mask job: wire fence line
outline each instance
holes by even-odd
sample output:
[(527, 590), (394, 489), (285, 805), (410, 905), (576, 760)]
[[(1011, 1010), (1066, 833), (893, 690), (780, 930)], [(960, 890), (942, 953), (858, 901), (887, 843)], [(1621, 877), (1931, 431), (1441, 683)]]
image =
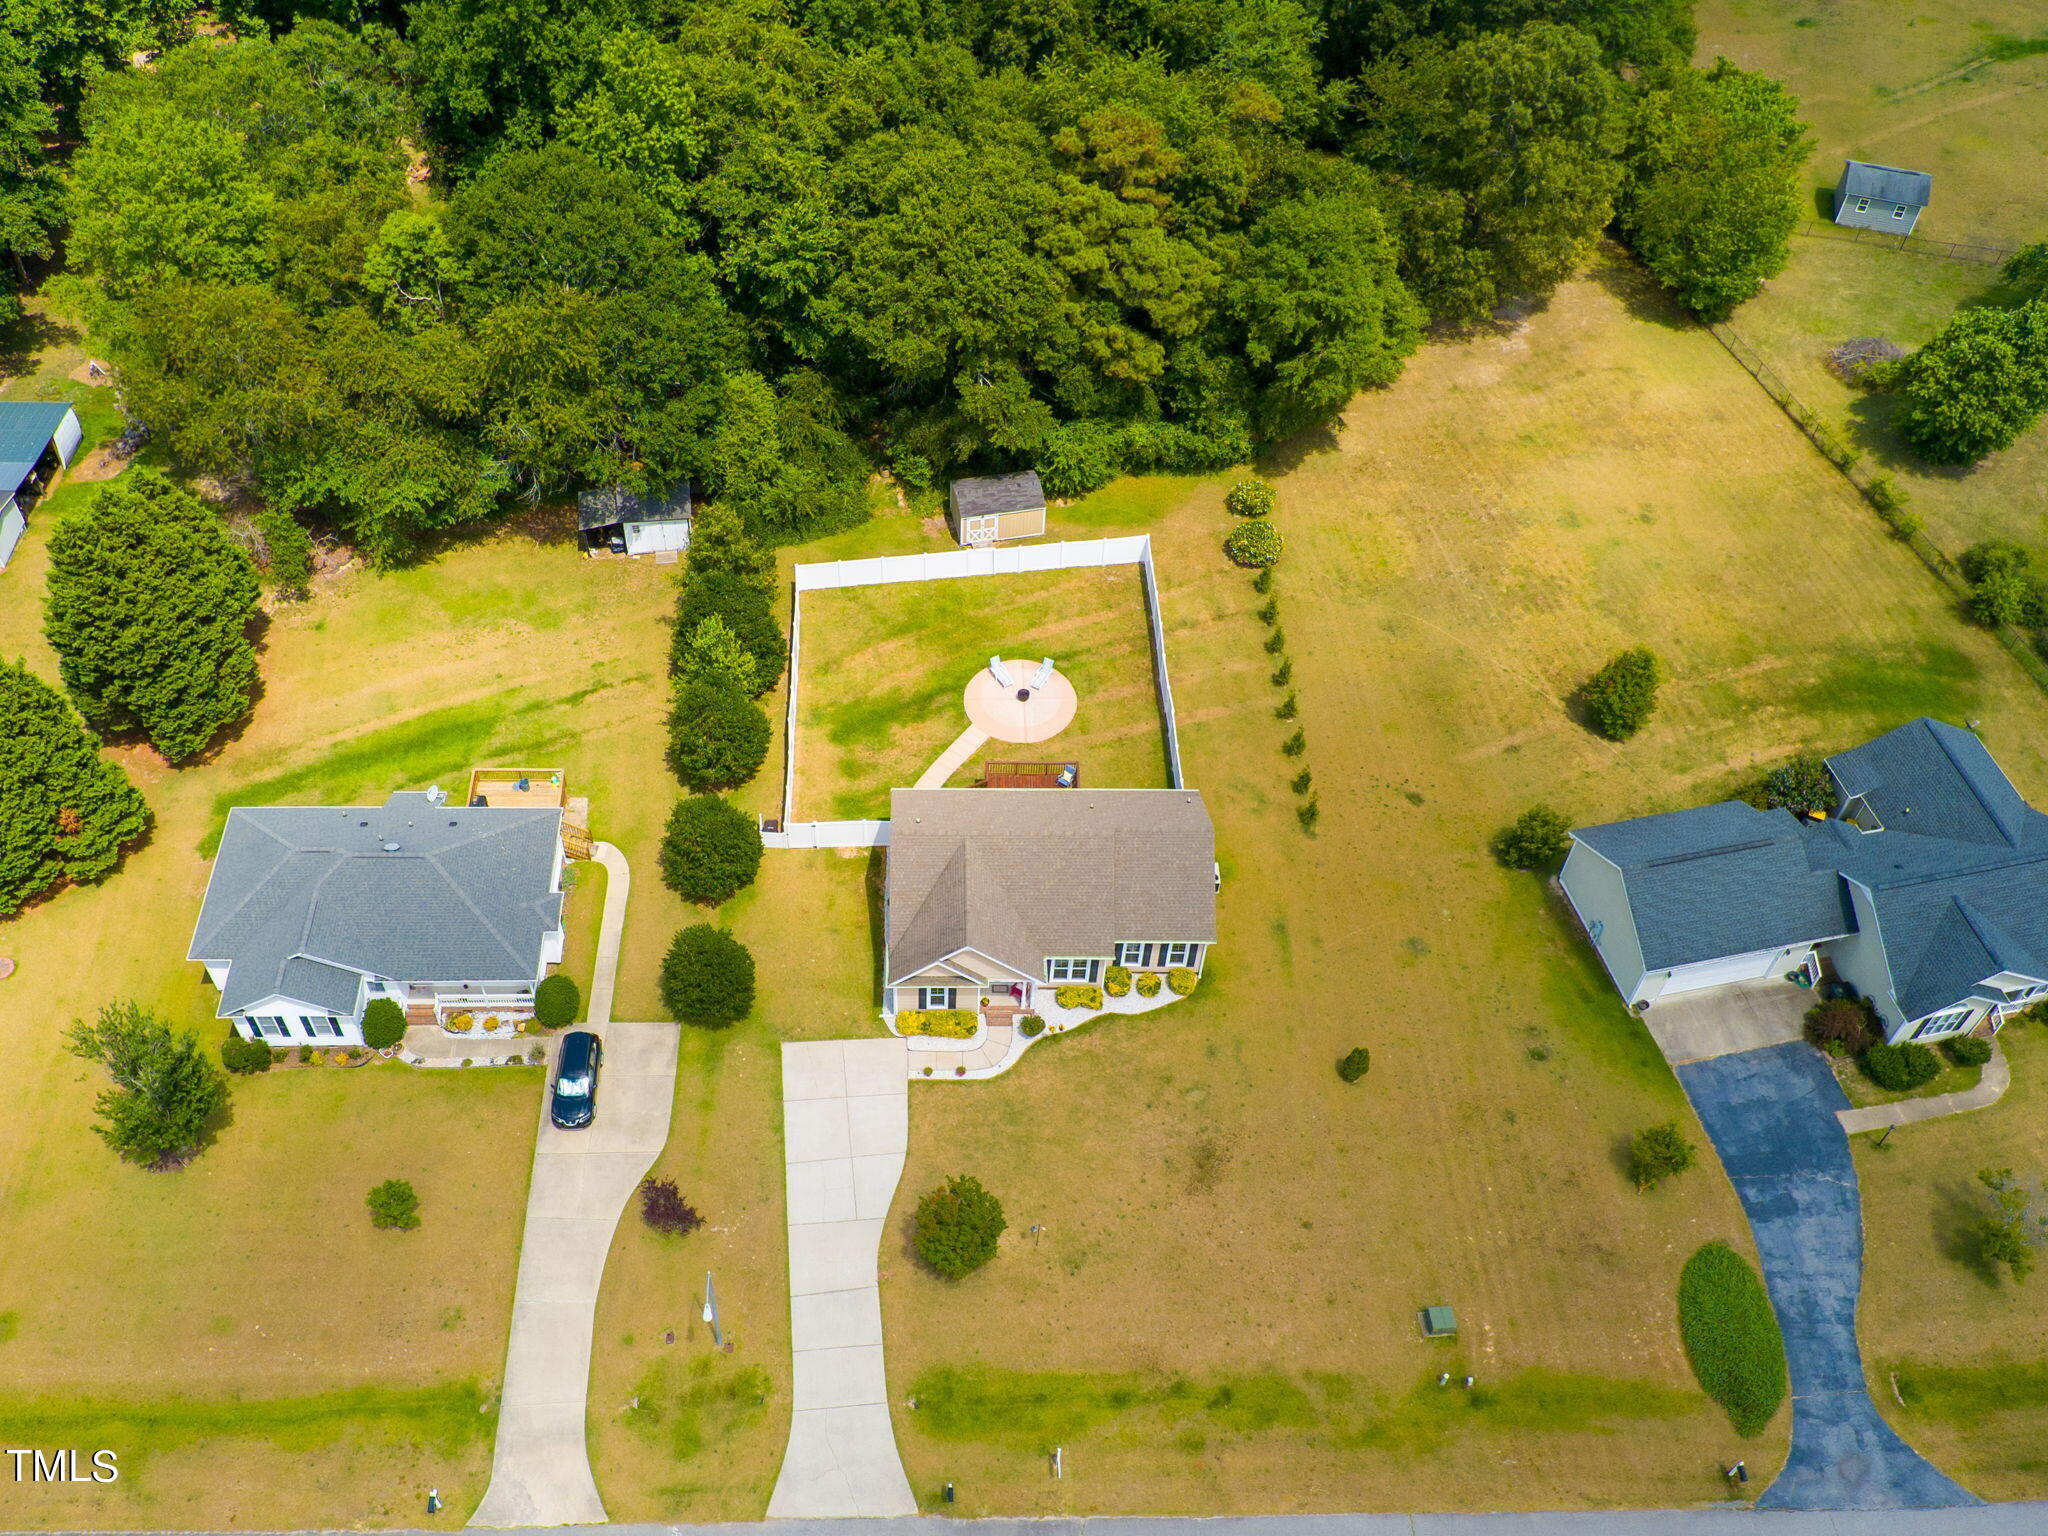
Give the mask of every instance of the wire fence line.
[(2018, 248), (1969, 242), (1929, 240), (1925, 238), (1843, 226), (1813, 224), (1799, 226), (1794, 232), (1803, 237), (1872, 246), (1897, 252), (2001, 266)]
[[(1893, 537), (1908, 547), (1960, 605), (1968, 599), (1972, 588), (1955, 561), (1926, 535), (1920, 519), (1908, 509), (1908, 496), (1890, 474), (1865, 467), (1861, 454), (1832, 426), (1806, 404), (1756, 350), (1724, 323), (1703, 322), (1705, 328), (1761, 387), (1882, 520)], [(2036, 685), (2048, 693), (2048, 665), (2028, 634), (2003, 624), (1990, 631)]]

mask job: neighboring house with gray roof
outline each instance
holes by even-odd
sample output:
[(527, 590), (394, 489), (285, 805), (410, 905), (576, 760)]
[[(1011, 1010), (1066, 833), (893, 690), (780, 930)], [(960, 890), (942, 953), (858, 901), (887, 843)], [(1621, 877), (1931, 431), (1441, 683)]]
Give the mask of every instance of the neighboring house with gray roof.
[(1217, 871), (1213, 827), (1200, 794), (1190, 790), (970, 789), (892, 790), (885, 896), (885, 1006), (890, 1013), (909, 1008), (1030, 1007), (1038, 987), (1099, 981), (1112, 963), (1136, 970), (1202, 969), (1216, 936)]
[(228, 815), (188, 957), (203, 964), (221, 996), (218, 1010), (244, 1037), (332, 1046), (360, 1044), (362, 1011), (373, 998), (393, 998), (420, 1020), (460, 1012), (522, 1015), (531, 1011), (534, 986), (563, 954), (561, 810), (555, 808), (454, 807), (439, 790), (394, 793), (382, 807), (235, 807)]
[(1911, 234), (1921, 211), (1931, 203), (1932, 177), (1926, 173), (1848, 159), (1834, 195), (1834, 222), (1840, 225), (1872, 229), (1903, 235)]
[(1038, 474), (1026, 471), (1000, 476), (959, 479), (951, 483), (949, 498), (949, 523), (958, 543), (964, 546), (978, 546), (1018, 538), (1041, 536), (1047, 531), (1046, 499)]
[(636, 492), (617, 485), (584, 491), (578, 498), (578, 528), (581, 547), (592, 550), (609, 549), (631, 555), (688, 549), (694, 520), (693, 486), (686, 480), (675, 483), (666, 494)]
[(1876, 1006), (1889, 1040), (1932, 1039), (1999, 1027), (2013, 1012), (2048, 998), (2048, 816), (2027, 804), (1974, 734), (1924, 717), (1826, 761), (1838, 795), (1834, 816), (1812, 819), (1731, 802), (1575, 830), (1560, 882), (1625, 1000), (1640, 1008), (1677, 994), (1795, 971), (1824, 961)]

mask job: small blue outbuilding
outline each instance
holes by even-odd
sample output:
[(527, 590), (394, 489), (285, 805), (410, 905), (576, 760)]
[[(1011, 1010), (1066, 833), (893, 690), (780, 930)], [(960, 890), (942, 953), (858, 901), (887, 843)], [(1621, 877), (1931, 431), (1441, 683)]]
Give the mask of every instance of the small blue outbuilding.
[(5, 568), (25, 528), (25, 511), (46, 482), (49, 471), (60, 464), (67, 467), (81, 440), (82, 428), (71, 404), (60, 402), (0, 402), (0, 570)]
[(1926, 173), (1848, 159), (1835, 193), (1833, 218), (1836, 224), (1910, 235), (1922, 210), (1931, 203), (1932, 176)]

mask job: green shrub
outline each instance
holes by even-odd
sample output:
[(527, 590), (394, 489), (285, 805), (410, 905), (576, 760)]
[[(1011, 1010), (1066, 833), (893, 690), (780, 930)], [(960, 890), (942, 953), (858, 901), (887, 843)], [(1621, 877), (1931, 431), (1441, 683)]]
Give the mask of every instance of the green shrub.
[(1298, 698), (1296, 692), (1290, 691), (1279, 705), (1275, 707), (1274, 714), (1276, 718), (1284, 721), (1296, 718), (1298, 714)]
[(695, 795), (678, 800), (668, 819), (658, 859), (665, 885), (685, 900), (707, 906), (722, 903), (756, 880), (765, 848), (755, 819), (717, 795)]
[(705, 620), (718, 617), (754, 662), (751, 686), (755, 695), (769, 690), (781, 677), (787, 658), (787, 641), (773, 614), (770, 598), (755, 582), (726, 570), (689, 576), (679, 592), (674, 621), (669, 663), (672, 674), (688, 673), (700, 656), (693, 642)]
[(1291, 657), (1283, 657), (1271, 675), (1271, 684), (1276, 687), (1286, 687), (1291, 681), (1293, 673)]
[(364, 1011), (361, 1026), (364, 1044), (372, 1049), (383, 1050), (399, 1044), (404, 1038), (407, 1026), (404, 1007), (389, 997), (370, 1000)]
[(1909, 493), (1899, 486), (1894, 478), (1888, 474), (1873, 475), (1864, 488), (1864, 493), (1871, 506), (1888, 519), (1896, 514), (1903, 513), (1909, 504)]
[(1226, 507), (1232, 514), (1248, 518), (1264, 517), (1273, 511), (1276, 499), (1274, 487), (1266, 480), (1253, 478), (1237, 482), (1226, 495)]
[(1737, 1432), (1749, 1438), (1762, 1432), (1780, 1407), (1787, 1390), (1787, 1369), (1781, 1333), (1766, 1290), (1752, 1265), (1722, 1241), (1702, 1246), (1685, 1265), (1679, 1284), (1678, 1305), (1681, 1334), (1692, 1368), (1703, 1390), (1726, 1410)]
[(1276, 564), (1282, 554), (1283, 542), (1278, 530), (1267, 520), (1257, 519), (1233, 529), (1224, 542), (1224, 553), (1233, 563), (1246, 568), (1267, 568)]
[(1273, 584), (1274, 574), (1271, 568), (1259, 570), (1253, 579), (1252, 584), (1253, 589), (1257, 594), (1263, 595), (1269, 592)]
[(366, 1199), (373, 1225), (377, 1228), (407, 1230), (418, 1228), (421, 1224), (418, 1196), (408, 1180), (386, 1180), (370, 1190)]
[(1268, 655), (1278, 655), (1285, 650), (1286, 640), (1284, 629), (1276, 626), (1263, 643), (1263, 648)]
[(1538, 805), (1527, 810), (1511, 824), (1496, 834), (1492, 843), (1492, 851), (1497, 861), (1508, 868), (1533, 871), (1548, 870), (1560, 864), (1568, 852), (1570, 824), (1567, 818), (1546, 806)]
[(1765, 808), (1784, 808), (1796, 814), (1825, 814), (1833, 809), (1836, 799), (1835, 785), (1823, 759), (1815, 754), (1801, 754), (1765, 774), (1761, 787)]
[(2008, 308), (1994, 306), (1960, 309), (1933, 338), (1889, 372), (1888, 384), (1902, 399), (1896, 419), (1901, 436), (1923, 457), (1938, 464), (1968, 464), (2006, 448), (2035, 426), (2048, 406), (2048, 303), (2035, 301)]
[(1293, 793), (1300, 796), (1309, 794), (1313, 784), (1312, 770), (1305, 767), (1290, 781)]
[(1312, 798), (1296, 806), (1297, 819), (1304, 831), (1311, 831), (1319, 820), (1320, 814), (1319, 798)]
[(1153, 997), (1158, 995), (1162, 986), (1162, 979), (1159, 973), (1149, 971), (1138, 974), (1134, 979), (1135, 990), (1142, 997)]
[(559, 1028), (574, 1021), (581, 1007), (580, 989), (574, 979), (563, 973), (557, 972), (542, 979), (536, 988), (534, 1002), (534, 1017), (537, 1024), (549, 1029)]
[(740, 1020), (752, 1009), (755, 992), (755, 963), (749, 951), (728, 931), (703, 922), (681, 929), (664, 958), (660, 984), (663, 1003), (673, 1017), (688, 1024), (723, 1028)]
[(1636, 647), (1619, 653), (1583, 684), (1580, 696), (1589, 723), (1596, 732), (1612, 740), (1625, 740), (1636, 734), (1647, 722), (1654, 709), (1662, 668), (1656, 655), (1645, 647)]
[(1924, 1045), (1908, 1042), (1899, 1044), (1880, 1043), (1870, 1046), (1861, 1056), (1860, 1063), (1866, 1075), (1881, 1087), (1894, 1092), (1906, 1092), (1924, 1085), (1938, 1075), (1941, 1065), (1934, 1053)]
[(1027, 1039), (1033, 1039), (1043, 1032), (1046, 1026), (1043, 1018), (1036, 1014), (1026, 1014), (1019, 1017), (1017, 1024), (1019, 1032)]
[(261, 545), (259, 553), (264, 573), (280, 597), (302, 598), (308, 591), (313, 571), (312, 543), (306, 530), (287, 510), (269, 506), (252, 517), (252, 524)]
[(1167, 987), (1178, 996), (1184, 997), (1193, 994), (1199, 982), (1199, 975), (1194, 969), (1186, 967), (1176, 967), (1167, 971), (1166, 980)]
[(973, 1177), (957, 1176), (922, 1196), (915, 1214), (914, 1245), (920, 1260), (939, 1275), (956, 1281), (986, 1264), (996, 1255), (999, 1239), (1007, 1225), (1000, 1202)]
[(1262, 623), (1272, 626), (1277, 624), (1279, 612), (1277, 598), (1269, 597), (1267, 601), (1256, 611), (1256, 615)]
[(1336, 1068), (1337, 1074), (1345, 1083), (1355, 1083), (1364, 1077), (1370, 1069), (1370, 1049), (1361, 1046), (1353, 1048), (1337, 1061)]
[(1113, 997), (1121, 997), (1129, 994), (1132, 986), (1132, 973), (1126, 967), (1119, 965), (1111, 965), (1105, 970), (1102, 984), (1104, 992)]
[(2048, 586), (2034, 568), (2031, 553), (2019, 545), (2004, 541), (1985, 541), (1972, 546), (1957, 559), (1959, 569), (1972, 586), (1967, 605), (1974, 619), (1988, 626), (2010, 625), (2037, 629), (2048, 623)]
[(1945, 1042), (1945, 1052), (1955, 1064), (1962, 1067), (1983, 1066), (1991, 1060), (1992, 1047), (1989, 1041), (1972, 1036), (1960, 1036)]
[(1306, 740), (1304, 731), (1298, 727), (1281, 745), (1282, 754), (1291, 757), (1300, 757), (1306, 750)]
[(702, 791), (737, 787), (754, 777), (765, 759), (771, 735), (771, 724), (760, 706), (731, 684), (699, 677), (679, 684), (670, 713), (667, 764), (678, 780), (688, 788)]
[(896, 1016), (896, 1027), (900, 1034), (959, 1039), (971, 1038), (979, 1027), (979, 1017), (975, 1011), (962, 1009), (913, 1009), (899, 1011)]
[(1056, 987), (1055, 998), (1060, 1007), (1071, 1009), (1100, 1009), (1103, 1005), (1103, 989), (1093, 984), (1068, 984)]
[(1809, 1008), (1804, 1017), (1804, 1033), (1808, 1042), (1832, 1056), (1859, 1055), (1876, 1043), (1875, 1021), (1868, 1006), (1861, 999), (1837, 998), (1822, 1001)]
[(266, 1071), (271, 1067), (271, 1052), (269, 1046), (261, 1040), (253, 1040), (231, 1033), (221, 1046), (222, 1063), (227, 1071), (240, 1075)]
[(1643, 1129), (1630, 1138), (1628, 1154), (1628, 1175), (1639, 1191), (1653, 1188), (1664, 1180), (1684, 1172), (1692, 1166), (1696, 1157), (1695, 1148), (1682, 1134), (1674, 1121)]
[(299, 1061), (303, 1064), (309, 1064), (314, 1060), (315, 1054), (314, 1047), (310, 1044), (302, 1044), (298, 1049), (297, 1053)]

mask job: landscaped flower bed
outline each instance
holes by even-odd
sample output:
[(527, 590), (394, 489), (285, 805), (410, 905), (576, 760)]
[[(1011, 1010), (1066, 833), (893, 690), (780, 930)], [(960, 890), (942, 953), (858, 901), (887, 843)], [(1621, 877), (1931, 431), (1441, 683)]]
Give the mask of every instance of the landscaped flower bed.
[(967, 1040), (975, 1035), (979, 1027), (979, 1017), (973, 1010), (955, 1009), (931, 1009), (927, 1010), (901, 1010), (896, 1015), (896, 1027), (899, 1033), (906, 1036), (917, 1035)]

